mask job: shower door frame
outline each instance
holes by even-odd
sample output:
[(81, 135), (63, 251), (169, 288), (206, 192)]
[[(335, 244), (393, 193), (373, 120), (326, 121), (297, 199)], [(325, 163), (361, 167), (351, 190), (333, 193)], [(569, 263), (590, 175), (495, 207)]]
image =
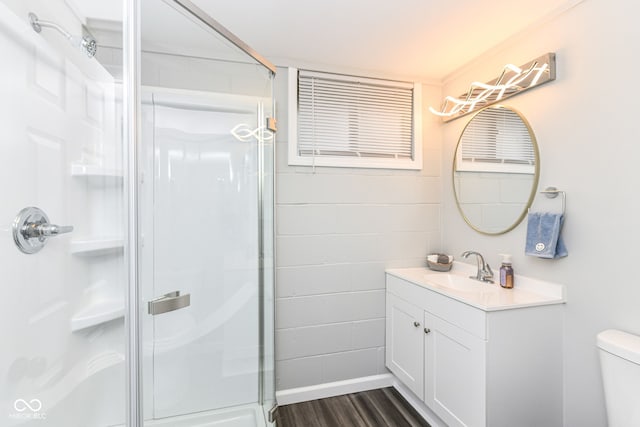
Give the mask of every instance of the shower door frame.
[[(144, 413), (142, 393), (142, 318), (144, 306), (141, 296), (139, 267), (138, 214), (140, 190), (138, 186), (139, 167), (138, 162), (141, 157), (142, 136), (141, 131), (142, 122), (141, 117), (142, 101), (141, 64), (141, 0), (125, 0), (123, 10), (123, 134), (126, 149), (124, 154), (126, 167), (125, 189), (127, 206), (127, 243), (125, 247), (125, 258), (128, 268), (128, 287), (125, 299), (125, 332), (127, 336), (126, 360), (127, 390), (126, 426), (131, 427), (144, 427)], [(189, 0), (164, 0), (171, 1), (233, 44), (268, 70), (273, 78), (276, 73), (276, 67)], [(259, 404), (263, 405), (264, 335), (261, 327), (260, 339)], [(259, 263), (260, 293), (263, 297), (264, 248), (260, 246)], [(259, 185), (259, 202), (263, 203), (263, 191), (264, 179), (260, 176)], [(263, 225), (259, 223), (259, 237), (262, 245), (263, 239)], [(277, 406), (274, 395), (274, 408), (264, 408), (270, 415)], [(259, 219), (263, 219), (263, 206), (259, 205)], [(260, 315), (263, 315), (262, 299), (260, 305)], [(275, 251), (272, 247), (272, 256), (275, 257)]]

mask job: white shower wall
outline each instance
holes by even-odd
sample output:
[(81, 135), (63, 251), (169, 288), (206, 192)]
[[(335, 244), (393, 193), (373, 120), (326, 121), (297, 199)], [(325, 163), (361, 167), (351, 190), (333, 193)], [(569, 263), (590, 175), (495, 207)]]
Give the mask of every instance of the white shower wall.
[[(125, 405), (123, 310), (124, 266), (122, 251), (122, 208), (121, 143), (115, 84), (112, 77), (94, 60), (89, 59), (54, 31), (33, 32), (26, 15), (32, 11), (42, 19), (55, 21), (74, 33), (81, 34), (81, 24), (63, 1), (33, 1), (6, 1), (0, 4), (0, 49), (6, 59), (0, 84), (0, 114), (3, 119), (3, 137), (0, 146), (0, 189), (3, 199), (0, 209), (0, 273), (3, 296), (0, 306), (0, 334), (3, 338), (3, 350), (0, 354), (0, 425), (41, 425), (44, 418), (50, 426), (78, 427), (111, 425), (123, 421)], [(30, 255), (20, 253), (13, 243), (11, 224), (18, 211), (27, 206), (42, 207), (53, 223), (74, 226), (73, 232), (50, 239), (40, 252)], [(109, 250), (104, 249), (104, 241), (110, 242)], [(29, 408), (21, 407), (21, 402), (29, 402)]]

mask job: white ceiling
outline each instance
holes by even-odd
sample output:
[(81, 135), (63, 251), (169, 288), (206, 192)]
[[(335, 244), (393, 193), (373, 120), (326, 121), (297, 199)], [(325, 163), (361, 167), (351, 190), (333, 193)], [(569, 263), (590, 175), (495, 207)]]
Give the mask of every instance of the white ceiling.
[[(509, 37), (578, 1), (574, 0), (402, 0), (384, 1), (362, 0), (236, 0), (230, 1), (194, 0), (196, 4), (266, 58), (277, 64), (315, 64), (329, 68), (363, 70), (393, 76), (416, 76), (431, 80), (441, 80), (480, 54), (490, 49)], [(76, 2), (77, 8), (86, 18), (117, 19), (120, 13), (111, 1), (95, 0), (66, 0)], [(167, 34), (165, 26), (157, 34)]]

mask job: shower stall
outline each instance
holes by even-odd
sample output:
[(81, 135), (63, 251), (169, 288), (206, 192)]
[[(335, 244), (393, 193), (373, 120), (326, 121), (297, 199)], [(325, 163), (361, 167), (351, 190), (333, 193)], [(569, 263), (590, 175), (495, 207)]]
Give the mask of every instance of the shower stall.
[(0, 102), (3, 132), (0, 147), (0, 285), (5, 296), (0, 303), (0, 404), (0, 425), (64, 427), (169, 426), (263, 427), (273, 425), (275, 402), (274, 359), (274, 171), (275, 124), (272, 88), (276, 68), (215, 20), (214, 2), (179, 0), (124, 0), (118, 3), (95, 0), (1, 0), (0, 5), (0, 45), (3, 56)]

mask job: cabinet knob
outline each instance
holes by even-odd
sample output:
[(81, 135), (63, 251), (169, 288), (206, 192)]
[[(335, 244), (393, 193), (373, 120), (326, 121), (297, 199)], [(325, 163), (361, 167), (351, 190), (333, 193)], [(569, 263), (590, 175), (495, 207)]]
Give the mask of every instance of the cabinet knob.
[(413, 324), (415, 328), (416, 326), (416, 328), (420, 326), (420, 323), (418, 321), (414, 321)]
[(426, 334), (428, 334), (432, 331), (428, 328), (424, 328), (425, 335)]

